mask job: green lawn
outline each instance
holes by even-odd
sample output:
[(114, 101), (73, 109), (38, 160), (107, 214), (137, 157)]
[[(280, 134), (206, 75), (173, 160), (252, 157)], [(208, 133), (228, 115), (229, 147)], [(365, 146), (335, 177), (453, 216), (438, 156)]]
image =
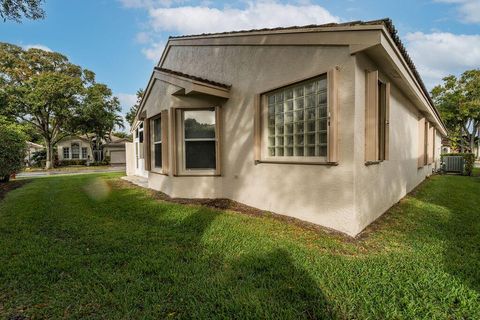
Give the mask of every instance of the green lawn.
[(0, 318), (86, 318), (109, 319), (200, 318), (206, 319), (245, 318), (336, 318), (345, 319), (480, 318), (480, 177), (435, 176), (390, 211), (361, 240), (310, 230), (270, 217), (256, 217), (238, 213), (217, 211), (202, 207), (173, 204), (153, 199), (147, 192), (119, 181), (119, 174), (52, 177), (37, 179), (9, 193), (0, 203)]

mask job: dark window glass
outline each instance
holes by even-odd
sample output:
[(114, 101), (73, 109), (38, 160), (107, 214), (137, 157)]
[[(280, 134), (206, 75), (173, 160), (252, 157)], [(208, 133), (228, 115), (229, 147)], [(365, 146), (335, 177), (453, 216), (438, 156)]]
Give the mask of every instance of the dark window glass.
[(216, 158), (215, 141), (186, 141), (185, 144), (186, 153), (185, 151), (186, 165), (187, 169), (216, 169)]
[(154, 146), (154, 163), (155, 167), (161, 168), (162, 166), (162, 144), (160, 143), (156, 143)]
[(216, 145), (215, 140), (216, 136), (215, 129), (215, 113), (214, 109), (207, 109), (209, 110), (187, 111), (184, 112), (185, 147), (185, 165), (186, 169), (216, 169)]
[(158, 118), (153, 121), (154, 132), (153, 133), (153, 141), (156, 142), (161, 142), (161, 120), (162, 119)]
[(143, 131), (139, 131), (139, 142), (142, 143), (143, 143), (144, 137), (144, 133)]
[(185, 139), (202, 139), (206, 138), (215, 139), (215, 112), (212, 108), (212, 110), (190, 111), (185, 111), (184, 117), (185, 135)]

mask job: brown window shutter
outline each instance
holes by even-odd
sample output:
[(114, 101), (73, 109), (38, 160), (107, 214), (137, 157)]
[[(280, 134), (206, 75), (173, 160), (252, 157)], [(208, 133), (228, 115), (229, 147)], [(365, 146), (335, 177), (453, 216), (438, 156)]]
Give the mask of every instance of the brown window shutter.
[(150, 126), (150, 118), (144, 120), (144, 152), (145, 170), (147, 171), (151, 171), (151, 147)]
[(177, 111), (179, 111), (175, 108), (171, 108), (170, 111), (170, 125), (171, 123), (170, 130), (171, 135), (172, 155), (172, 162), (171, 164), (172, 172), (174, 176), (178, 175), (177, 160), (178, 155), (177, 140), (176, 128), (177, 126)]
[(378, 71), (367, 71), (366, 76), (366, 90), (365, 113), (365, 161), (376, 161), (379, 159), (378, 136), (378, 93)]
[(422, 168), (425, 164), (425, 118), (422, 118), (418, 120), (418, 168)]
[(434, 159), (434, 128), (432, 123), (429, 123), (428, 138), (429, 138), (428, 143), (428, 162), (429, 164), (433, 163)]
[(162, 173), (164, 174), (168, 174), (169, 170), (169, 152), (168, 154), (169, 148), (169, 132), (168, 127), (169, 129), (168, 122), (169, 124), (168, 117), (168, 110), (163, 110), (162, 109), (161, 114), (162, 146)]
[(261, 95), (258, 94), (254, 96), (254, 159), (255, 163), (256, 163), (261, 160), (261, 105)]
[(385, 160), (389, 160), (390, 142), (389, 144), (390, 133), (389, 135), (390, 127), (390, 92), (391, 88), (389, 83), (388, 81), (385, 85), (385, 147), (384, 156)]
[(327, 152), (328, 162), (338, 162), (338, 115), (339, 111), (338, 102), (338, 68), (335, 68), (328, 71), (327, 76), (328, 84), (327, 88), (328, 88), (327, 100), (329, 116), (328, 127), (328, 150)]
[(222, 108), (220, 107), (216, 107), (215, 109), (216, 131), (216, 165), (215, 174), (217, 175), (221, 175), (222, 159), (221, 154), (222, 152), (221, 148), (222, 128)]

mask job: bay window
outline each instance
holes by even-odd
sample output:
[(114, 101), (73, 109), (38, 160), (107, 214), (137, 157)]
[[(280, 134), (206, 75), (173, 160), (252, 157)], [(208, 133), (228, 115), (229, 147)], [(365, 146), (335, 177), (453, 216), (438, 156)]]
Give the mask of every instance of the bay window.
[(149, 136), (147, 136), (150, 146), (148, 157), (150, 165), (148, 169), (156, 173), (167, 174), (168, 172), (168, 110), (163, 110), (161, 113), (149, 119), (147, 123), (149, 128)]
[(177, 136), (182, 140), (177, 143), (178, 155), (179, 173), (185, 175), (217, 175), (220, 173), (219, 168), (219, 108), (213, 108), (191, 109), (177, 109)]

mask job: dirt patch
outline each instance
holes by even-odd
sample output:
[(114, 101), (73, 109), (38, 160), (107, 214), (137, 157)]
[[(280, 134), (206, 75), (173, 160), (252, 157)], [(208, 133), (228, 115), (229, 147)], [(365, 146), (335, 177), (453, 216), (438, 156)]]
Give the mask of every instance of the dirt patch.
[(173, 198), (162, 192), (150, 189), (143, 188), (127, 181), (118, 179), (111, 182), (110, 183), (120, 187), (131, 187), (140, 188), (154, 199), (174, 203), (186, 205), (198, 205), (217, 210), (227, 210), (249, 215), (254, 216), (268, 217), (272, 218), (293, 224), (303, 229), (318, 232), (326, 233), (343, 241), (354, 242), (355, 239), (343, 233), (321, 226), (295, 218), (271, 212), (266, 211), (253, 207), (228, 199), (223, 198), (213, 199), (206, 198), (202, 199), (178, 198)]
[(2, 200), (8, 192), (21, 187), (26, 184), (30, 182), (29, 180), (14, 180), (16, 181), (11, 181), (7, 183), (0, 183), (0, 200)]

